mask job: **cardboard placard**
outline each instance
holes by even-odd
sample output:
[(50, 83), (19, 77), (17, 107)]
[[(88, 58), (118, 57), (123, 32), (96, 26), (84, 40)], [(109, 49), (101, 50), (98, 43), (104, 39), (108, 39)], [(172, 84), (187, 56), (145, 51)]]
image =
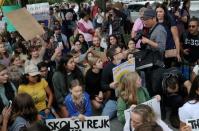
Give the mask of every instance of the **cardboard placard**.
[(125, 74), (129, 72), (134, 72), (135, 70), (135, 59), (134, 58), (130, 60), (123, 63), (112, 69), (113, 73), (113, 76), (114, 82), (119, 82), (121, 77)]
[(48, 20), (50, 18), (49, 13), (50, 12), (49, 9), (50, 8), (49, 3), (45, 2), (47, 3), (42, 3), (32, 4), (26, 5), (28, 12), (32, 14), (36, 20), (40, 21), (44, 20)]
[(24, 8), (23, 8), (16, 10), (7, 14), (6, 15), (13, 24), (17, 30), (26, 41), (30, 40), (34, 38), (38, 35), (43, 35), (45, 32), (41, 25), (37, 22), (33, 16)]
[[(78, 119), (73, 120), (70, 118), (51, 119), (46, 120), (46, 124), (50, 129), (52, 131), (56, 131), (61, 130), (61, 129), (66, 127), (67, 125), (67, 128), (70, 128), (70, 131), (110, 131), (110, 124), (109, 117), (107, 116), (93, 116), (91, 117), (86, 117), (86, 119), (85, 121), (81, 121)], [(66, 131), (67, 131), (67, 129), (63, 129)]]

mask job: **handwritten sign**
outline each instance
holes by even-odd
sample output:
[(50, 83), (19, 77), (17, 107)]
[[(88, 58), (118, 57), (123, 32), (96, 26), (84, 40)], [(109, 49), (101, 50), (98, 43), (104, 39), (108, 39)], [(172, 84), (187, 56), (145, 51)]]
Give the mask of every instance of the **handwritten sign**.
[(46, 120), (46, 123), (48, 127), (49, 127), (51, 131), (56, 131), (60, 130), (65, 127), (68, 126), (70, 130), (71, 131), (110, 131), (110, 124), (109, 117), (107, 116), (94, 116), (92, 117), (86, 117), (86, 119), (85, 121), (81, 121), (78, 119), (73, 120), (70, 118), (53, 119), (50, 119)]
[(36, 20), (48, 20), (50, 18), (49, 13), (49, 7), (50, 9), (49, 3), (39, 3), (35, 4), (32, 4), (26, 5), (28, 12), (33, 15), (33, 18), (34, 16)]
[(193, 131), (199, 131), (199, 118), (197, 119), (188, 119), (187, 118), (186, 123), (191, 126), (192, 130)]
[(135, 59), (131, 59), (131, 60), (125, 62), (112, 69), (113, 73), (113, 76), (114, 82), (119, 82), (121, 77), (125, 74), (130, 72), (134, 72), (135, 70)]

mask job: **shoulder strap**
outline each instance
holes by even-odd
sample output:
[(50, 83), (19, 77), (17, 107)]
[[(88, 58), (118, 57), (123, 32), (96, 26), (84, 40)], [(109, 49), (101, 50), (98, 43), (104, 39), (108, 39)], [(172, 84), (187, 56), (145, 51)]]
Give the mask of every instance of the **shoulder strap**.
[(149, 36), (151, 36), (151, 35), (155, 29), (159, 24), (158, 22), (152, 29), (152, 30), (149, 31)]

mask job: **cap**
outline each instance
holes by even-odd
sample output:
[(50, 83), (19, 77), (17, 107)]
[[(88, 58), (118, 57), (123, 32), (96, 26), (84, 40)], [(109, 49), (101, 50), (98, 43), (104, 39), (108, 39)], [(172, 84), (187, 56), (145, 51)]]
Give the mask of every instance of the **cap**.
[(40, 73), (37, 66), (33, 64), (31, 64), (25, 67), (25, 74), (29, 74), (31, 76), (35, 76), (40, 74)]
[(152, 8), (148, 8), (144, 11), (143, 18), (142, 16), (143, 20), (148, 20), (148, 19), (156, 17), (156, 13), (155, 10), (151, 9)]

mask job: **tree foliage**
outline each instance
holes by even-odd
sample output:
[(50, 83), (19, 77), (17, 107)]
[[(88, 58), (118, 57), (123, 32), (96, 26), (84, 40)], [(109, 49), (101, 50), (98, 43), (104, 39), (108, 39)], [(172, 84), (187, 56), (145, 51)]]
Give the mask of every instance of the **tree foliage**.
[(74, 2), (78, 4), (79, 5), (83, 2), (87, 1), (85, 0), (67, 0), (70, 2)]

